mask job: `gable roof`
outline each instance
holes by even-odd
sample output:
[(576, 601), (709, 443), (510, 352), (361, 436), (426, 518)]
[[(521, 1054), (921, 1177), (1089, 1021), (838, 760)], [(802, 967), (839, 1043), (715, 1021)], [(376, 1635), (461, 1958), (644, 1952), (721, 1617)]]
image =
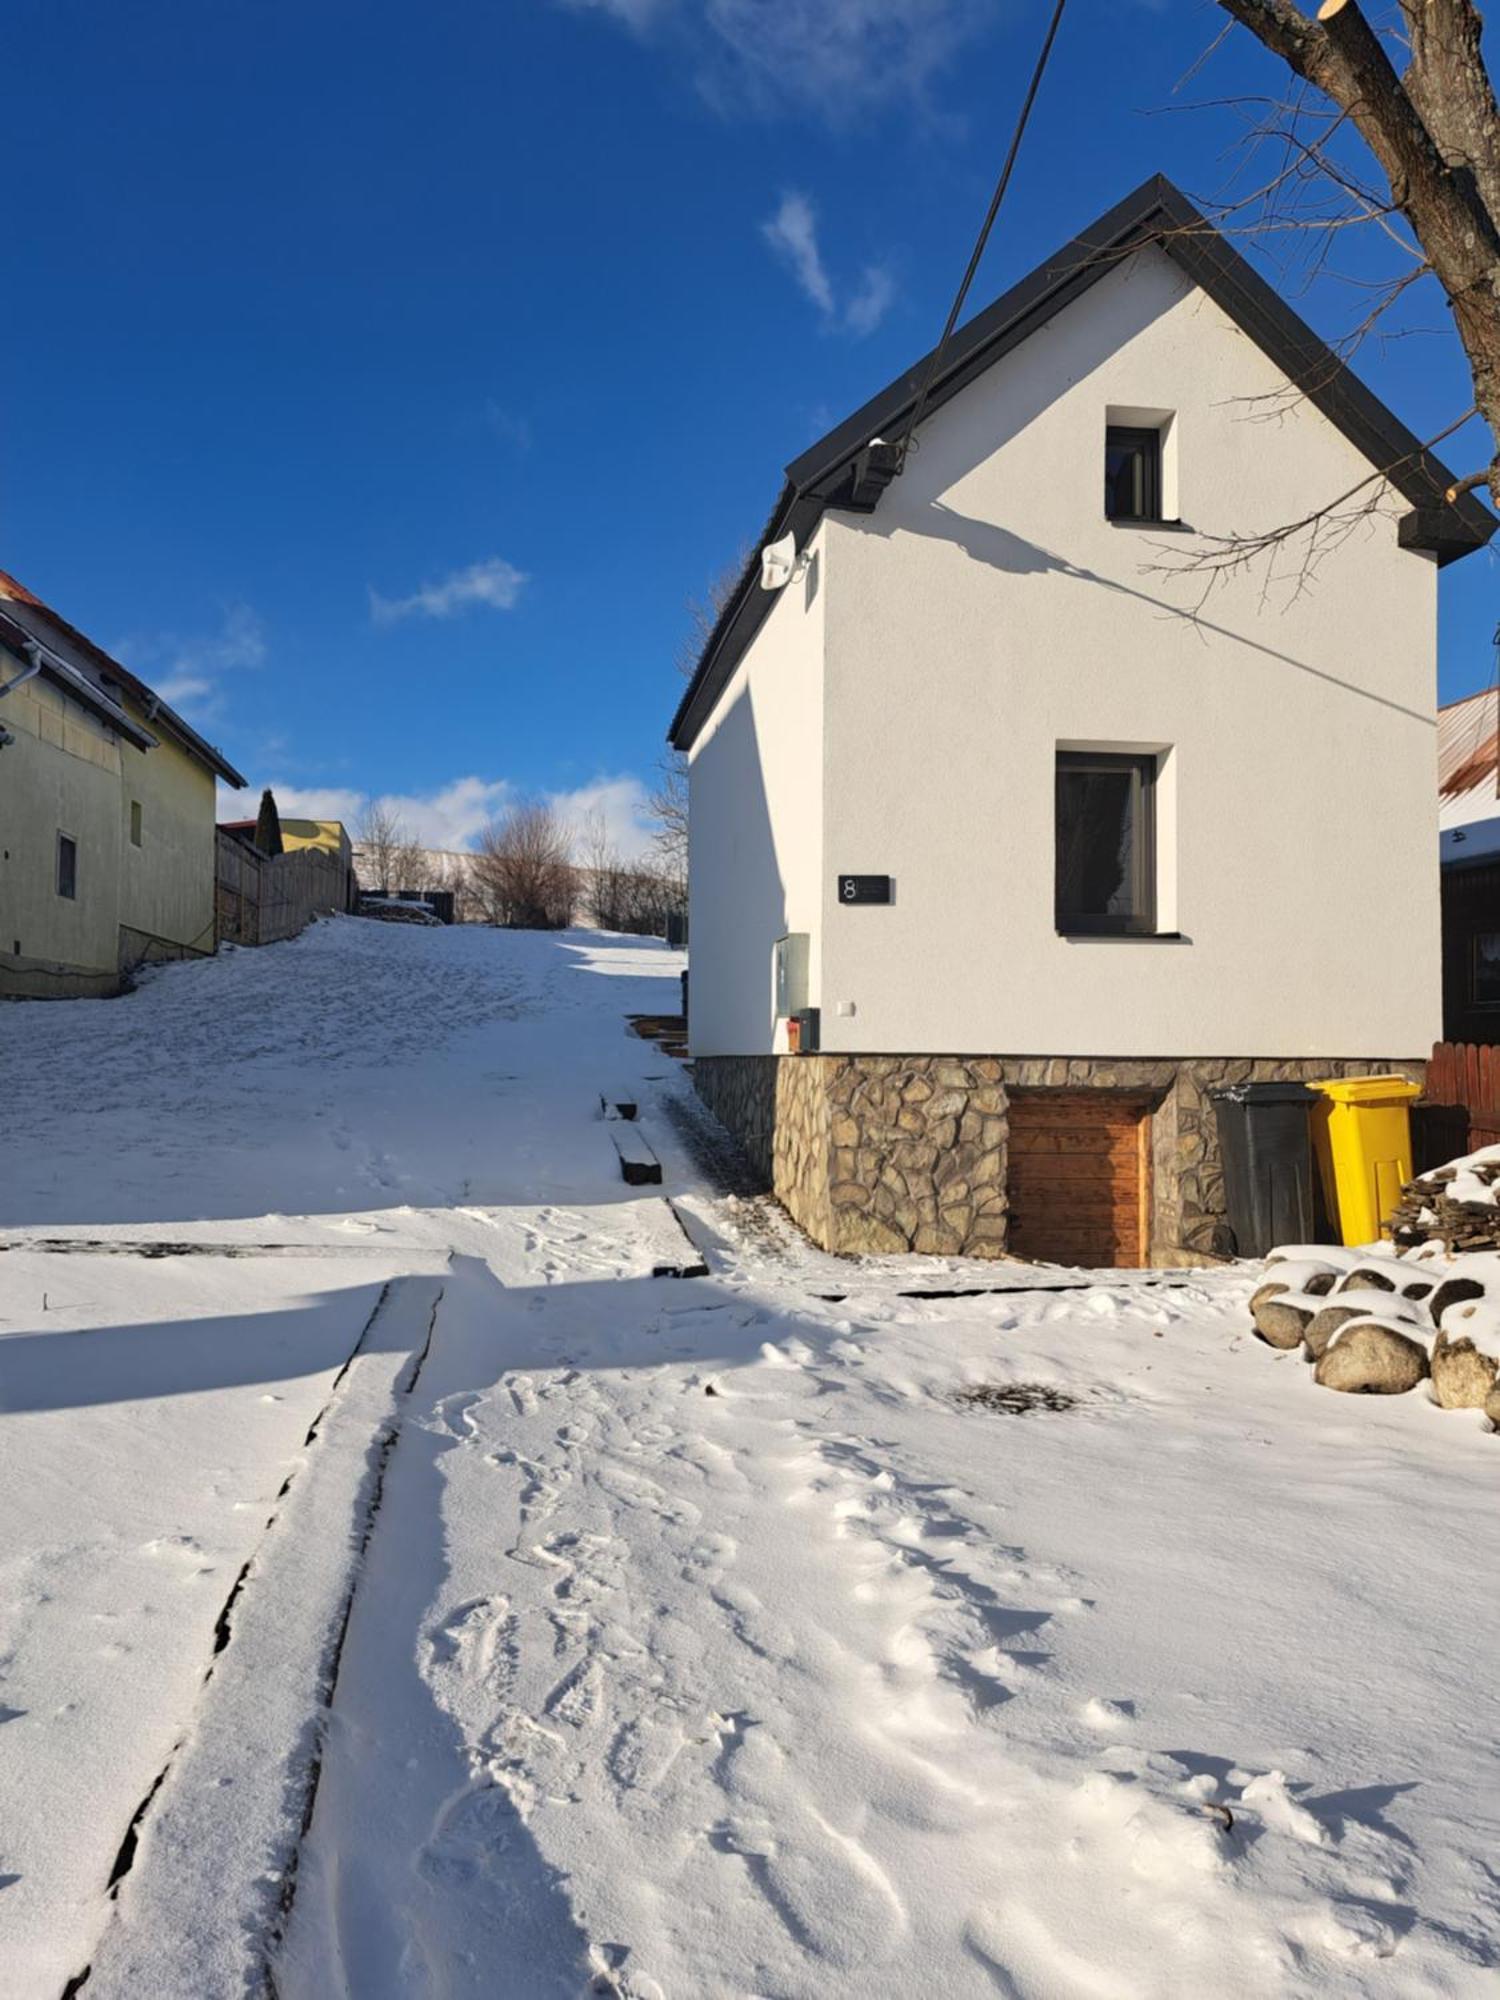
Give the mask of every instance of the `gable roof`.
[[(1434, 553), (1440, 565), (1484, 546), (1500, 523), (1471, 492), (1450, 503), (1444, 496), (1454, 477), (1169, 181), (1158, 174), (1146, 182), (954, 333), (923, 409), (930, 415), (1134, 252), (1151, 244), (1161, 248), (1238, 325), (1411, 505), (1397, 526), (1401, 547)], [(775, 598), (759, 587), (760, 551), (791, 532), (803, 548), (827, 508), (872, 513), (894, 472), (895, 451), (881, 440), (896, 438), (913, 410), (931, 355), (925, 356), (787, 466), (780, 496), (750, 560), (715, 624), (668, 732), (674, 746), (685, 749), (694, 741)]]
[(75, 698), (94, 710), (141, 750), (155, 747), (159, 739), (134, 721), (114, 697), (115, 690), (124, 690), (143, 708), (151, 724), (174, 737), (191, 755), (235, 788), (244, 788), (245, 778), (150, 687), (84, 635), (16, 579), (0, 569), (0, 641), (14, 648), (33, 640), (48, 653), (42, 671)]

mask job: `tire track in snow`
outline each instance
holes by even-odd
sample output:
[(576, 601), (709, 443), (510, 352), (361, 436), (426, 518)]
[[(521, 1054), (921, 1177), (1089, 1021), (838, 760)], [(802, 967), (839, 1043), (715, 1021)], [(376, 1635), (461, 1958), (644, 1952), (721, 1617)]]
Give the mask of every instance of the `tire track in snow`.
[[(221, 1720), (205, 1730), (203, 1703), (215, 1700), (221, 1675), (240, 1664), (234, 1646), (262, 1612), (278, 1628), (287, 1614), (271, 1573), (285, 1553), (279, 1525), (310, 1484), (316, 1488), (327, 1469), (317, 1447), (334, 1428), (359, 1381), (350, 1378), (397, 1307), (421, 1298), (423, 1280), (403, 1277), (386, 1283), (303, 1439), (303, 1455), (284, 1478), (256, 1548), (237, 1576), (216, 1622), (212, 1654), (203, 1677), (204, 1697), (133, 1816), (110, 1874), (106, 1892), (115, 1912), (88, 1964), (66, 1983), (62, 2000), (101, 1980), (109, 1993), (132, 1994), (140, 1988), (131, 1964), (137, 1940), (115, 1927), (133, 1915), (142, 1845), (153, 1815), (169, 1814), (176, 1802), (171, 1787), (180, 1766), (204, 1754), (207, 1740), (225, 1735)], [(399, 1436), (402, 1404), (414, 1388), (431, 1345), (443, 1288), (433, 1282), (419, 1344), (402, 1349), (390, 1415), (372, 1432), (363, 1431), (356, 1445), (364, 1468), (349, 1518), (334, 1511), (318, 1526), (347, 1522), (349, 1549), (329, 1553), (344, 1575), (342, 1595), (314, 1586), (304, 1609), (304, 1638), (313, 1651), (310, 1697), (315, 1712), (328, 1710), (337, 1680), (351, 1605), (382, 1495), (386, 1464)], [(295, 1892), (298, 1843), (305, 1833), (321, 1771), (323, 1726), (316, 1720), (287, 1768), (272, 1816), (283, 1827), (283, 1852), (260, 1880), (276, 1884), (275, 1911), (260, 1929), (271, 1942)], [(272, 1634), (272, 1651), (283, 1672), (291, 1672), (284, 1630)], [(267, 1995), (275, 1992), (263, 1951), (252, 1979)], [(264, 1578), (273, 1600), (263, 1606), (258, 1586)], [(157, 1881), (151, 1891), (171, 1893), (170, 1885)], [(244, 1799), (236, 1798), (236, 1814), (249, 1810)], [(228, 1808), (228, 1795), (221, 1795), (220, 1813)]]

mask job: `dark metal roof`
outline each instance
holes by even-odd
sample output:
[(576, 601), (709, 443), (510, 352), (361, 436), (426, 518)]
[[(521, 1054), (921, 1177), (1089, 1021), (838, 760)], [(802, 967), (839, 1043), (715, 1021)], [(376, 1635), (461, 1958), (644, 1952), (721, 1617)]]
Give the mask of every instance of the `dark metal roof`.
[[(1157, 244), (1211, 297), (1411, 504), (1397, 527), (1400, 546), (1432, 553), (1442, 565), (1485, 545), (1500, 523), (1471, 492), (1450, 503), (1444, 497), (1454, 477), (1169, 181), (1158, 175), (1147, 181), (955, 333), (927, 399), (925, 415), (937, 409), (1138, 249)], [(668, 735), (678, 749), (692, 745), (775, 598), (759, 588), (760, 552), (767, 543), (793, 533), (802, 548), (828, 508), (872, 512), (890, 475), (876, 441), (898, 437), (913, 408), (930, 356), (925, 356), (791, 463), (767, 528), (710, 634)]]
[[(158, 739), (134, 722), (128, 714), (106, 691), (69, 663), (42, 650), (37, 656), (42, 675), (107, 724), (126, 740), (143, 750), (156, 747)], [(38, 644), (35, 634), (24, 624), (0, 612), (0, 647), (19, 661), (27, 661), (31, 647)]]
[[(70, 670), (67, 678), (54, 674), (78, 698), (85, 699), (79, 688), (85, 689), (106, 706), (101, 710), (121, 733), (142, 748), (152, 747), (158, 740), (131, 720), (110, 696), (109, 682), (126, 691), (145, 711), (149, 722), (172, 736), (217, 775), (236, 788), (243, 788), (247, 781), (225, 758), (147, 685), (13, 577), (0, 570), (0, 619), (57, 654), (57, 639), (64, 640), (63, 664)], [(68, 647), (80, 654), (80, 661), (68, 661), (65, 656)]]

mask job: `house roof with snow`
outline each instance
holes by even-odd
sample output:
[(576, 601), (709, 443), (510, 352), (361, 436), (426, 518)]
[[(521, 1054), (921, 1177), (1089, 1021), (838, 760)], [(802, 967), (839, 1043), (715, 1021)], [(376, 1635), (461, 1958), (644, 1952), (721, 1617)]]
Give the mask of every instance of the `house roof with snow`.
[[(44, 675), (111, 725), (120, 735), (143, 750), (155, 747), (160, 740), (155, 729), (175, 739), (187, 752), (232, 786), (242, 788), (247, 781), (226, 759), (147, 685), (13, 577), (0, 570), (0, 645), (23, 657), (34, 643)], [(147, 728), (129, 715), (119, 698), (123, 692), (145, 713)]]
[[(1149, 245), (1161, 248), (1240, 327), (1409, 504), (1397, 527), (1400, 546), (1429, 553), (1442, 565), (1485, 545), (1498, 526), (1494, 514), (1470, 492), (1448, 501), (1453, 476), (1168, 180), (1155, 175), (956, 332), (926, 398), (924, 413), (934, 412), (1133, 253)], [(773, 603), (775, 594), (759, 588), (761, 550), (790, 533), (803, 548), (827, 508), (872, 513), (896, 470), (896, 441), (914, 409), (931, 355), (921, 359), (786, 467), (782, 491), (751, 557), (712, 629), (668, 734), (680, 750), (691, 746)]]

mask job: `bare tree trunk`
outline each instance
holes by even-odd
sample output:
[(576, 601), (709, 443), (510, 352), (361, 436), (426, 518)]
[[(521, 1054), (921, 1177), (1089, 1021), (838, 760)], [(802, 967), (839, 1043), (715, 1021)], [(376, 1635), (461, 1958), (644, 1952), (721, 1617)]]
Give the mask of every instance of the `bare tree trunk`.
[(1481, 20), (1469, 0), (1401, 0), (1411, 40), (1411, 61), (1401, 77), (1355, 0), (1325, 0), (1315, 21), (1286, 0), (1220, 0), (1218, 4), (1348, 116), (1384, 173), (1393, 206), (1405, 217), (1447, 299), (1469, 364), (1477, 410), (1489, 426), (1493, 449), (1489, 465), (1458, 483), (1464, 488), (1486, 485), (1500, 504), (1500, 113), (1480, 48)]

